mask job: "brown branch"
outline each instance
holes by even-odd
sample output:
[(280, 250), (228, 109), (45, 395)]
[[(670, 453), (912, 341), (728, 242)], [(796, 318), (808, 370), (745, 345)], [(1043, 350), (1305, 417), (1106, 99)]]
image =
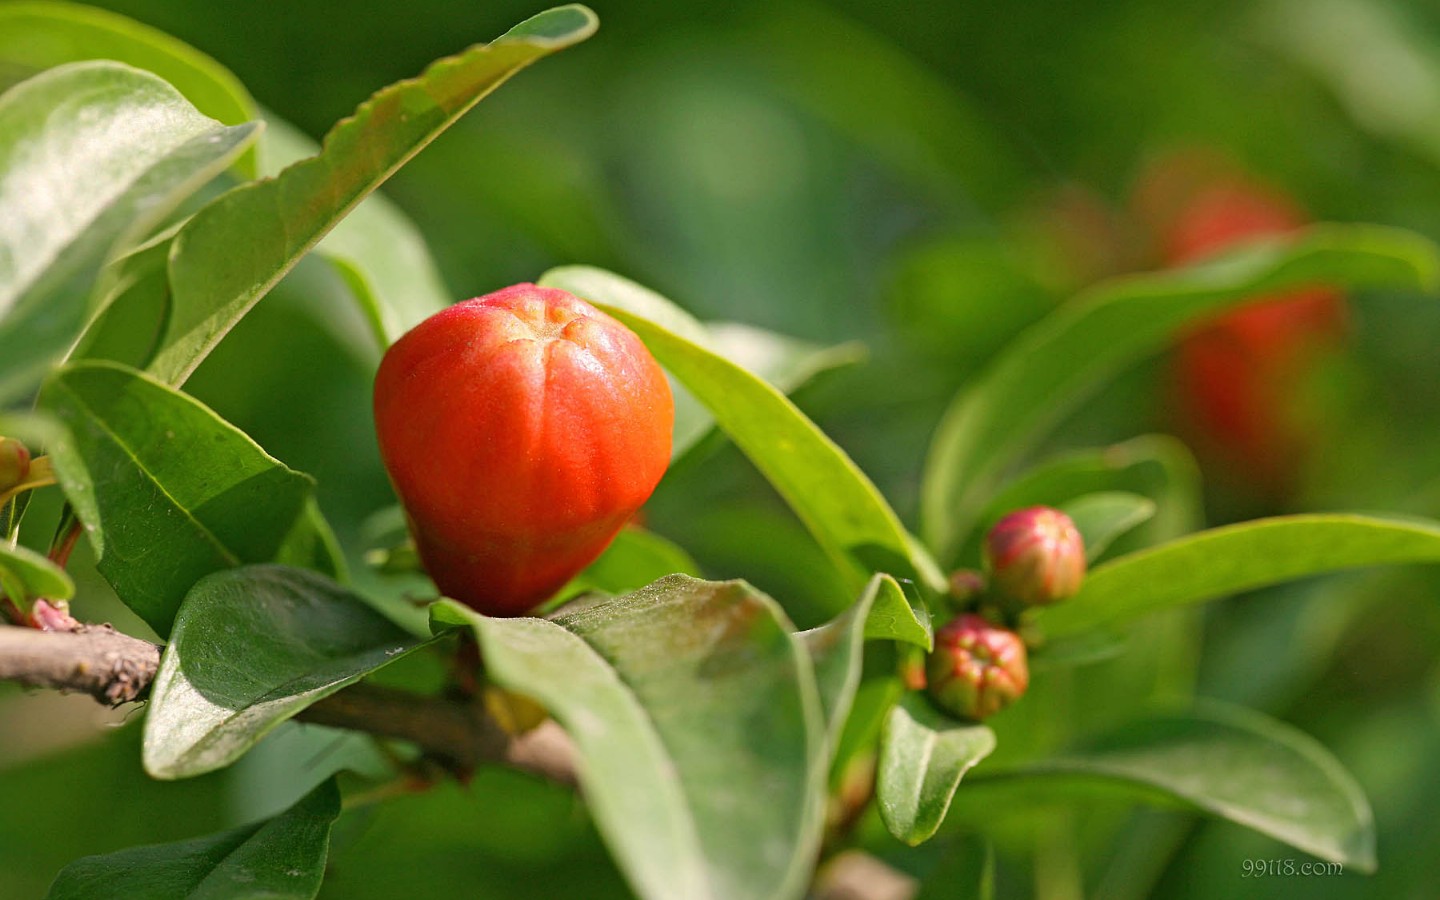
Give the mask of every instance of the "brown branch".
[(341, 691), (309, 707), (297, 716), (297, 720), (410, 741), (453, 767), (465, 772), (479, 762), (502, 763), (572, 787), (576, 785), (574, 748), (565, 732), (551, 720), (517, 736), (506, 731), (476, 702), (466, 703), (361, 683)]
[[(298, 714), (299, 720), (409, 741), (462, 773), (483, 762), (503, 763), (573, 787), (576, 783), (574, 750), (565, 733), (551, 721), (517, 736), (506, 731), (476, 702), (462, 702), (359, 683), (324, 699)], [(159, 666), (160, 646), (117, 632), (108, 625), (82, 625), (78, 630), (48, 632), (26, 627), (0, 626), (0, 679), (37, 687), (85, 693), (110, 706), (145, 698)]]
[(146, 641), (117, 632), (108, 625), (92, 626), (85, 625), (76, 630), (49, 632), (26, 627), (0, 626), (0, 680), (8, 680), (31, 686), (86, 693), (101, 703), (113, 706), (140, 699), (147, 691), (159, 665), (160, 648)]

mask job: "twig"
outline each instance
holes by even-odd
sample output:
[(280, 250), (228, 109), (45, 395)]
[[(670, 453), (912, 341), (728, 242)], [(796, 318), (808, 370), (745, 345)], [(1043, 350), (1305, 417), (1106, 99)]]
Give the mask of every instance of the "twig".
[(0, 680), (17, 681), (25, 685), (86, 693), (102, 703), (113, 706), (140, 699), (148, 690), (159, 664), (160, 648), (146, 641), (117, 632), (108, 625), (82, 627), (73, 631), (51, 632), (26, 627), (0, 626)]
[[(410, 741), (460, 772), (467, 771), (480, 762), (504, 763), (566, 785), (576, 785), (575, 754), (566, 734), (552, 721), (515, 737), (507, 732), (480, 705), (359, 683), (322, 700), (300, 713), (299, 720)], [(161, 647), (102, 626), (83, 626), (73, 631), (48, 632), (24, 627), (0, 626), (0, 679), (32, 686), (85, 693), (112, 707), (145, 698), (158, 669)]]

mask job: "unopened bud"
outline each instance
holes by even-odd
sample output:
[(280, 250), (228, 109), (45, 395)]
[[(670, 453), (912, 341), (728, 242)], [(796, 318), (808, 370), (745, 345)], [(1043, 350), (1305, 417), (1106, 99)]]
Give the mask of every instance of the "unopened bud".
[(951, 621), (936, 633), (935, 646), (928, 663), (929, 691), (936, 704), (948, 712), (965, 719), (981, 720), (1007, 707), (1026, 692), (1029, 678), (1025, 644), (1015, 633), (993, 625), (979, 615), (964, 614)]
[(24, 482), (30, 473), (31, 461), (30, 453), (24, 444), (12, 438), (0, 438), (0, 490), (8, 490)]
[(1049, 605), (1069, 597), (1078, 592), (1086, 570), (1085, 550), (1081, 536), (1070, 518), (1059, 510), (1037, 506), (1011, 513), (999, 521), (987, 534), (984, 545), (985, 565), (998, 592), (1007, 597), (1030, 605)]
[(982, 595), (986, 589), (986, 579), (981, 572), (971, 569), (961, 569), (952, 573), (949, 578), (949, 594), (952, 600), (959, 606), (967, 604)]

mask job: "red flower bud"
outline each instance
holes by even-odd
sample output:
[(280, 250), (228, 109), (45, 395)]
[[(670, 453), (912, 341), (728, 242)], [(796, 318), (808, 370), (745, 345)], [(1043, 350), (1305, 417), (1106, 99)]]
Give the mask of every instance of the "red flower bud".
[[(1346, 319), (1344, 299), (1334, 288), (1319, 285), (1261, 298), (1216, 318), (1181, 341), (1176, 357), (1174, 406), (1181, 435), (1211, 467), (1210, 472), (1236, 480), (1239, 486), (1281, 501), (1291, 491), (1298, 462), (1316, 441), (1300, 397), (1317, 361), (1340, 345)], [(1148, 180), (1153, 221), (1166, 265), (1185, 265), (1219, 254), (1247, 241), (1290, 234), (1308, 224), (1307, 214), (1283, 192), (1240, 174), (1222, 161), (1179, 158), (1159, 167)]]
[(422, 562), (442, 592), (490, 615), (520, 615), (555, 592), (606, 547), (615, 534), (648, 498), (669, 464), (674, 405), (664, 373), (637, 336), (617, 321), (565, 291), (522, 284), (442, 310), (401, 338), (385, 354), (375, 380), (374, 407), (381, 455), (408, 516)]
[(941, 708), (961, 718), (980, 720), (1004, 709), (1024, 694), (1028, 686), (1028, 666), (1025, 644), (1015, 633), (993, 625), (979, 615), (964, 614), (949, 622), (935, 634), (935, 648), (929, 658), (927, 669), (930, 695)]
[(979, 597), (985, 592), (987, 585), (983, 573), (972, 569), (961, 569), (952, 573), (949, 578), (949, 596), (957, 606), (962, 606)]
[(1078, 591), (1086, 570), (1086, 558), (1082, 539), (1072, 520), (1062, 512), (1048, 507), (1037, 506), (1013, 512), (999, 521), (987, 534), (984, 543), (984, 557), (994, 585), (1001, 595), (1031, 605), (1048, 605), (1070, 597)]

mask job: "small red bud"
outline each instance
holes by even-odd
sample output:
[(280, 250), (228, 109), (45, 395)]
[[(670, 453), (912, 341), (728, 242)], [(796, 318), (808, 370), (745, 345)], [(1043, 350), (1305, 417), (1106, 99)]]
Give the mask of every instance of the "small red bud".
[(965, 605), (982, 595), (985, 591), (987, 586), (983, 573), (972, 569), (962, 569), (951, 573), (949, 580), (949, 596), (958, 605)]
[(936, 704), (946, 711), (962, 718), (980, 720), (1004, 709), (1024, 694), (1028, 686), (1028, 665), (1025, 644), (1015, 633), (991, 624), (978, 614), (964, 614), (949, 622), (935, 634), (935, 648), (928, 660), (929, 691)]
[(1005, 596), (1030, 605), (1048, 605), (1070, 597), (1079, 590), (1086, 568), (1086, 558), (1082, 539), (1072, 520), (1062, 512), (1048, 507), (1037, 506), (1013, 512), (1002, 519), (988, 532), (984, 544), (985, 564), (998, 591)]

